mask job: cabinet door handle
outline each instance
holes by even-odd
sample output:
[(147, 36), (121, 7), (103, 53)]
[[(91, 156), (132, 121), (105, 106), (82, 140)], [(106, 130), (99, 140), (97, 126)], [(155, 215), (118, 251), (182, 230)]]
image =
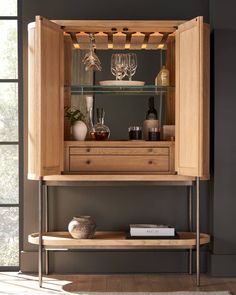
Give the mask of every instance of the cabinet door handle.
[(149, 150), (148, 148), (148, 152), (151, 152), (149, 153), (153, 152), (153, 150), (151, 147)]
[(86, 152), (90, 152), (91, 151), (89, 147), (88, 149), (87, 147)]
[(150, 160), (149, 159), (148, 164), (153, 164), (153, 162), (154, 161)]
[(87, 160), (86, 163), (87, 165), (91, 164), (91, 160)]

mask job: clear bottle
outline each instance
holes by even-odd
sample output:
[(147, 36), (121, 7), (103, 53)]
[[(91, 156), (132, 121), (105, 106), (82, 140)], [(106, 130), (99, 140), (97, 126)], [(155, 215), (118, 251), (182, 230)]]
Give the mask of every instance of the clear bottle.
[(163, 65), (155, 80), (155, 85), (158, 86), (169, 86), (169, 70), (165, 68), (167, 67), (164, 65)]
[(94, 133), (93, 116), (93, 97), (91, 96), (86, 96), (86, 100), (87, 116), (87, 128), (88, 130), (87, 135), (87, 139), (90, 140), (95, 140)]
[(96, 125), (94, 125), (94, 136), (95, 140), (102, 141), (107, 140), (109, 138), (110, 134), (110, 130), (104, 123), (105, 112), (103, 108), (97, 108), (97, 121), (98, 121)]

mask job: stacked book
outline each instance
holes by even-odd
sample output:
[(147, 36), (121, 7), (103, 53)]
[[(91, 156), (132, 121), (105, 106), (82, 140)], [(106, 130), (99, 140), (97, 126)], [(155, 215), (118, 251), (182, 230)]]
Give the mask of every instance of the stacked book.
[(155, 238), (162, 239), (160, 238), (168, 239), (177, 238), (177, 236), (175, 228), (167, 225), (151, 224), (130, 224), (130, 229), (129, 238), (137, 238), (139, 239), (144, 238), (142, 239), (149, 238)]

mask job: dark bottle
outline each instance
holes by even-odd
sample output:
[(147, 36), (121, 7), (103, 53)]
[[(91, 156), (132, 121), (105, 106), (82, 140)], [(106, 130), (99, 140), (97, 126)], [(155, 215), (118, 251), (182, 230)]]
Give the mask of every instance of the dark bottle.
[(129, 134), (129, 140), (141, 140), (142, 138), (142, 128), (139, 126), (131, 126), (128, 128)]
[(149, 135), (148, 133), (150, 128), (157, 128), (159, 131), (159, 119), (158, 121), (157, 111), (154, 106), (154, 97), (152, 96), (153, 97), (149, 97), (148, 104), (149, 108), (146, 115), (146, 120), (144, 120), (143, 125), (143, 136), (144, 140), (149, 140)]
[(146, 120), (157, 120), (157, 111), (154, 106), (154, 97), (153, 96), (149, 97), (149, 99), (148, 104), (149, 108), (146, 115)]
[(149, 128), (148, 136), (148, 140), (151, 141), (160, 141), (160, 131), (159, 133), (158, 128), (152, 127), (153, 128)]

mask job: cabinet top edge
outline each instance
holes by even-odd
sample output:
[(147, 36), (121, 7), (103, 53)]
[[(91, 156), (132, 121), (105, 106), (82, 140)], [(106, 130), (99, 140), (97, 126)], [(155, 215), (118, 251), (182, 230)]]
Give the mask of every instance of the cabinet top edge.
[(74, 175), (65, 174), (63, 175), (52, 175), (44, 176), (43, 179), (44, 181), (65, 182), (85, 182), (89, 183), (94, 182), (131, 182), (135, 183), (144, 182), (151, 182), (149, 183), (158, 182), (168, 182), (168, 183), (172, 182), (174, 183), (181, 182), (185, 183), (188, 182), (188, 185), (192, 185), (190, 183), (195, 180), (195, 177), (176, 175), (151, 175), (143, 174), (145, 175), (139, 174), (135, 175), (129, 174), (130, 175), (122, 174), (112, 174), (108, 175), (102, 174), (90, 174), (84, 175), (86, 174)]
[(178, 26), (185, 21), (171, 20), (115, 20), (51, 20), (62, 27), (64, 31), (71, 31), (69, 32), (78, 31), (84, 31), (89, 30), (90, 32), (103, 31), (124, 31), (124, 29), (131, 32), (136, 31), (148, 32), (153, 31), (174, 32)]
[[(190, 20), (140, 20), (142, 19), (136, 20), (95, 20), (97, 19), (89, 20), (78, 20), (75, 19), (71, 20), (49, 20), (62, 28), (66, 32), (77, 32), (82, 31), (80, 32), (88, 31), (92, 32), (109, 31), (117, 32), (122, 31), (137, 32), (141, 31), (142, 32), (167, 32), (171, 33), (175, 32), (179, 25), (189, 21)], [(36, 21), (40, 19), (42, 22), (45, 18), (41, 16), (36, 16)], [(34, 23), (32, 21), (29, 26)]]
[(176, 142), (172, 141), (155, 141), (135, 140), (129, 140), (117, 141), (109, 140), (107, 141), (64, 141), (64, 146), (67, 147), (137, 147), (135, 148), (142, 147), (165, 147), (174, 146)]

